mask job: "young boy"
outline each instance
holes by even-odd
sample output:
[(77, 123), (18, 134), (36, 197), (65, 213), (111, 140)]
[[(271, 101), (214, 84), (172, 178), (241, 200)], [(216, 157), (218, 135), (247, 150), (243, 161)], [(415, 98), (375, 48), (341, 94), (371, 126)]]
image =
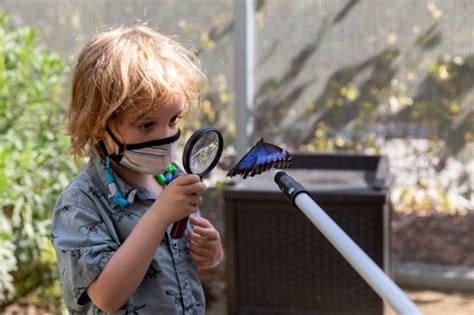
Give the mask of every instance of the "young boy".
[[(177, 177), (164, 188), (154, 178), (163, 172), (173, 159), (177, 141), (180, 135), (179, 121), (191, 102), (197, 99), (205, 78), (195, 57), (175, 41), (145, 26), (137, 26), (117, 29), (97, 35), (81, 50), (72, 80), (72, 93), (68, 121), (68, 132), (71, 138), (72, 154), (89, 158), (89, 163), (62, 193), (55, 207), (52, 219), (52, 237), (57, 257), (65, 302), (71, 314), (93, 314), (105, 312), (116, 314), (205, 314), (204, 294), (196, 270), (215, 266), (222, 258), (223, 252), (219, 233), (210, 222), (195, 213), (203, 199), (198, 195), (207, 189), (197, 175), (183, 175)], [(180, 239), (171, 239), (170, 234), (172, 224), (189, 215), (192, 226), (188, 228), (187, 235)]]

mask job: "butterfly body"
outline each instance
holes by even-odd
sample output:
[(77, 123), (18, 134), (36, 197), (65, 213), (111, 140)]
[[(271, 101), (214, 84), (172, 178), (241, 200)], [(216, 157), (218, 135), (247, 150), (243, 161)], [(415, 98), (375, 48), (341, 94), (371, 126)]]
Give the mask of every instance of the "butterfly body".
[(292, 166), (291, 156), (288, 152), (273, 144), (264, 142), (262, 138), (253, 146), (229, 172), (226, 176), (232, 177), (240, 174), (244, 179), (250, 176), (254, 176), (272, 168), (288, 168)]

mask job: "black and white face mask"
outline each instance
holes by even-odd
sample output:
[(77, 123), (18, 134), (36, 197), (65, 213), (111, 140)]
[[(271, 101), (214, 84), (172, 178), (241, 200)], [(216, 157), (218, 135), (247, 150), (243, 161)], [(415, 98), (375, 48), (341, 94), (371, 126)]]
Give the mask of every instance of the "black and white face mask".
[(119, 154), (115, 154), (109, 155), (111, 159), (115, 161), (119, 164), (132, 170), (141, 173), (154, 175), (158, 175), (164, 173), (167, 167), (173, 160), (175, 156), (177, 148), (177, 141), (180, 136), (180, 130), (174, 135), (170, 137), (162, 139), (149, 141), (135, 144), (124, 144), (119, 141), (112, 132), (108, 126), (106, 130), (110, 135), (114, 141), (119, 147)]

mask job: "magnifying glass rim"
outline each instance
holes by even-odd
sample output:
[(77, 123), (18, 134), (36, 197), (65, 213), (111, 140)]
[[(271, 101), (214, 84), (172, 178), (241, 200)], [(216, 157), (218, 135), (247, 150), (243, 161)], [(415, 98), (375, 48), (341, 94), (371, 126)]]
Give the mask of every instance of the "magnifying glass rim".
[(223, 139), (222, 135), (219, 130), (213, 127), (205, 127), (195, 131), (185, 145), (183, 153), (183, 166), (188, 174), (195, 174), (191, 171), (190, 164), (190, 159), (192, 150), (195, 145), (199, 139), (206, 134), (212, 132), (216, 133), (218, 137), (218, 150), (211, 164), (207, 167), (205, 171), (201, 173), (196, 175), (203, 177), (209, 174), (212, 169), (216, 166), (219, 160), (223, 150)]

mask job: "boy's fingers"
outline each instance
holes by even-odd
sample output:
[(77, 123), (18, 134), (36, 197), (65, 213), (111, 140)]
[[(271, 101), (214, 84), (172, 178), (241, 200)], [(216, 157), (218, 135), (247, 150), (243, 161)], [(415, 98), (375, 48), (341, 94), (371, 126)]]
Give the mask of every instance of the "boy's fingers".
[(191, 252), (196, 254), (209, 260), (210, 258), (214, 256), (214, 250), (212, 249), (207, 248), (191, 244), (190, 248)]
[(208, 263), (200, 263), (202, 264), (198, 264), (198, 270), (200, 270), (207, 269), (209, 265)]
[(193, 228), (193, 232), (199, 235), (212, 241), (215, 240), (219, 240), (219, 233), (213, 228), (204, 228), (197, 226)]
[(189, 199), (188, 198), (190, 205), (197, 206), (195, 207), (199, 206), (202, 202), (202, 197), (198, 195), (192, 195), (188, 197)]
[(191, 250), (190, 254), (193, 259), (194, 260), (199, 263), (204, 263), (209, 261), (210, 260), (206, 257), (199, 254), (195, 251)]
[(198, 175), (190, 174), (186, 174), (177, 177), (171, 182), (176, 184), (174, 185), (179, 185), (183, 186), (192, 184), (198, 182), (200, 182), (200, 178)]
[(191, 231), (193, 230), (189, 231), (188, 235), (190, 242), (191, 245), (197, 246), (209, 249), (214, 249), (215, 245), (213, 240), (209, 240), (208, 238), (205, 238), (197, 234), (193, 231)]
[(200, 193), (206, 191), (207, 187), (206, 186), (203, 182), (199, 181), (200, 182), (195, 182), (191, 184), (187, 185), (182, 185), (183, 192), (186, 194), (193, 194)]
[(192, 217), (191, 218), (191, 223), (197, 226), (203, 227), (206, 228), (213, 228), (213, 226), (210, 222), (210, 221), (202, 217), (194, 216)]

